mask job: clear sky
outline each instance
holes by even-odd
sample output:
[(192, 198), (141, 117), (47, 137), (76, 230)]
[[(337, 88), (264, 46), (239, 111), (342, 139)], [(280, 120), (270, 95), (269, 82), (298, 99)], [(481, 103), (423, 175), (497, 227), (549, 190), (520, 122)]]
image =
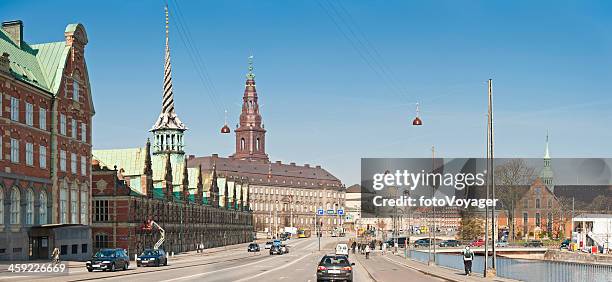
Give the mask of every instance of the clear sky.
[[(543, 157), (545, 134), (550, 131), (552, 157), (610, 157), (612, 133), (612, 1), (335, 1), (197, 1), (169, 0), (175, 103), (178, 114), (190, 129), (186, 138), (188, 154), (207, 155), (214, 153), (230, 155), (234, 148), (234, 135), (220, 135), (224, 110), (228, 109), (230, 126), (237, 123), (249, 55), (254, 54), (257, 87), (267, 135), (267, 151), (272, 161), (320, 164), (348, 185), (359, 182), (361, 157), (429, 157), (434, 144), (439, 157), (483, 157), (485, 148), (486, 79), (492, 78), (494, 86), (496, 155), (507, 157)], [(20, 19), (24, 21), (24, 39), (31, 43), (63, 40), (63, 31), (68, 22), (84, 23), (89, 39), (86, 54), (95, 107), (93, 142), (97, 149), (142, 146), (161, 108), (164, 40), (164, 1), (0, 1), (2, 20)], [(416, 102), (420, 102), (424, 126), (417, 128), (411, 126)]]

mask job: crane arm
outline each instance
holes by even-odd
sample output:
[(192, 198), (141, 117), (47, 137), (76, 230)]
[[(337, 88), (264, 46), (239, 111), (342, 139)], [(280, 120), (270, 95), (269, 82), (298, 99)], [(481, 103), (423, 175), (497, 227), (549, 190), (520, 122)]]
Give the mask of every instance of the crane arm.
[(165, 230), (155, 222), (156, 221), (151, 220), (151, 224), (157, 228), (159, 230), (160, 234), (160, 239), (155, 243), (154, 248), (156, 251), (162, 245), (165, 239)]

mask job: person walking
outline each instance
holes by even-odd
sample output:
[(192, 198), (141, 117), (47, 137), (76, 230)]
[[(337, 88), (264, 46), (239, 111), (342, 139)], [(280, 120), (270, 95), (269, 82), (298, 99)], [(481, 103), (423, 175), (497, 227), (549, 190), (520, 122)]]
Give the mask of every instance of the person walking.
[(353, 241), (351, 245), (352, 253), (355, 254), (356, 246), (357, 245), (355, 241)]
[(366, 259), (369, 259), (370, 252), (371, 250), (369, 245), (366, 245), (365, 249), (365, 253)]
[(382, 255), (385, 255), (387, 247), (387, 243), (385, 242), (383, 242), (382, 245), (381, 249), (382, 251)]
[(52, 253), (52, 260), (54, 265), (60, 263), (60, 252), (58, 248), (54, 248), (53, 252)]
[(474, 253), (473, 252), (467, 245), (463, 251), (463, 257), (464, 267), (466, 275), (470, 275), (472, 272), (472, 262), (474, 257)]

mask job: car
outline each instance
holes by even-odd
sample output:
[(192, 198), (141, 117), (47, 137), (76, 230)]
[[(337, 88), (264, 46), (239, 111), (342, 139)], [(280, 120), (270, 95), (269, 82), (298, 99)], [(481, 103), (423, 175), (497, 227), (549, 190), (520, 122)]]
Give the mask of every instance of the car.
[(569, 239), (565, 239), (565, 240), (561, 242), (560, 247), (560, 249), (568, 249), (571, 243), (571, 240)]
[[(405, 247), (405, 246), (409, 240), (405, 237), (400, 237), (396, 238), (392, 238), (386, 241), (387, 245), (390, 247), (394, 247), (395, 245), (395, 241), (397, 240), (398, 247)], [(429, 244), (428, 242), (427, 244)]]
[(496, 247), (508, 247), (509, 245), (510, 244), (506, 241), (502, 241), (504, 240), (500, 241), (497, 241), (495, 244)]
[(459, 240), (449, 239), (451, 240), (445, 240), (439, 243), (438, 245), (441, 247), (459, 247), (461, 244)]
[(336, 245), (335, 252), (336, 255), (344, 255), (348, 257), (349, 255), (349, 248), (347, 244), (343, 243), (340, 243)]
[(353, 281), (353, 269), (354, 263), (350, 263), (347, 256), (341, 255), (325, 255), (321, 260), (318, 265), (317, 270), (317, 281), (328, 281), (330, 280), (335, 281), (339, 280), (348, 281)]
[(136, 263), (137, 261), (137, 267), (148, 266), (155, 266), (160, 267), (158, 266), (162, 265), (166, 266), (168, 262), (167, 255), (164, 250), (160, 249), (157, 250), (153, 249), (145, 249), (137, 258)]
[[(414, 242), (414, 247), (428, 247), (430, 244), (430, 239), (428, 238), (422, 238), (424, 239), (419, 239)], [(399, 246), (399, 243), (398, 244)]]
[(270, 249), (272, 247), (273, 243), (272, 241), (268, 241), (267, 243), (266, 241), (264, 248), (266, 249)]
[(120, 269), (127, 270), (129, 267), (129, 258), (125, 250), (120, 248), (113, 249), (109, 248), (105, 248), (99, 250), (91, 259), (86, 262), (86, 267), (89, 272), (92, 272), (93, 270), (114, 271)]
[(289, 252), (289, 247), (283, 244), (282, 246), (281, 244), (281, 250), (282, 254), (290, 253)]
[(480, 247), (484, 246), (485, 242), (483, 239), (478, 239), (473, 241), (468, 245), (471, 247)]
[(524, 243), (524, 247), (543, 247), (543, 245), (542, 241), (538, 240), (530, 240)]
[(250, 243), (247, 248), (247, 251), (250, 252), (259, 252), (260, 250), (260, 248), (258, 244), (256, 243)]
[(282, 244), (281, 240), (276, 239), (276, 241), (275, 239), (272, 243), (273, 246), (278, 246), (282, 245)]
[(269, 253), (271, 254), (269, 255), (282, 255), (284, 253), (281, 246), (279, 245), (277, 246), (273, 245), (270, 249)]

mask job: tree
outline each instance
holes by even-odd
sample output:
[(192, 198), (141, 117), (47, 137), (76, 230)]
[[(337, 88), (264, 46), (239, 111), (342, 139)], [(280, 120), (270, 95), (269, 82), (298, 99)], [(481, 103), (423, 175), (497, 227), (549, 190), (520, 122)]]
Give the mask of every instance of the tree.
[(510, 235), (513, 241), (515, 239), (515, 214), (516, 208), (525, 191), (521, 188), (532, 183), (534, 179), (534, 168), (528, 167), (524, 160), (520, 159), (512, 159), (507, 162), (494, 168), (494, 172), (496, 180), (496, 195), (501, 202), (503, 207), (507, 212), (510, 225)]
[(464, 215), (461, 220), (459, 230), (459, 235), (462, 240), (473, 240), (479, 238), (484, 235), (484, 231), (482, 219), (477, 218), (471, 215)]

